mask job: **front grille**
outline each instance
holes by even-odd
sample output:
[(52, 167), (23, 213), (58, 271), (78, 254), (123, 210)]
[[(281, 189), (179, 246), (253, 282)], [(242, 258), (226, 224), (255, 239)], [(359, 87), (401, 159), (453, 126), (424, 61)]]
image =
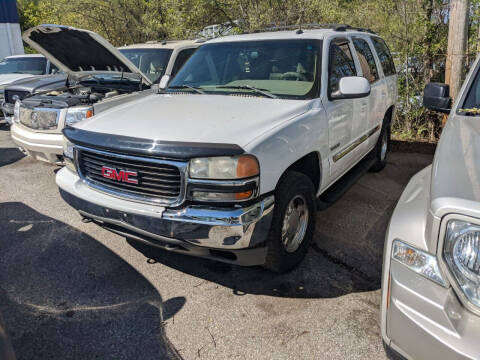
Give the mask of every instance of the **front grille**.
[(49, 130), (56, 129), (58, 124), (58, 111), (55, 109), (35, 109), (30, 109), (24, 106), (20, 106), (19, 121), (24, 125), (30, 128), (34, 129), (45, 130)]
[[(184, 191), (183, 186), (183, 169), (185, 164), (171, 161), (124, 155), (81, 148), (77, 148), (77, 162), (80, 175), (92, 185), (100, 189), (114, 191), (117, 195), (150, 202), (169, 204), (179, 204), (182, 200)], [(124, 182), (120, 179), (105, 178), (102, 173), (102, 168), (115, 169), (116, 176), (122, 172), (133, 172), (138, 174), (134, 179), (139, 182), (136, 184)]]
[(18, 98), (18, 100), (22, 100), (30, 93), (27, 91), (21, 91), (9, 90), (5, 90), (5, 96), (4, 94), (5, 100), (5, 102), (9, 103), (14, 104), (17, 99), (17, 98), (14, 99), (15, 96), (19, 97)]

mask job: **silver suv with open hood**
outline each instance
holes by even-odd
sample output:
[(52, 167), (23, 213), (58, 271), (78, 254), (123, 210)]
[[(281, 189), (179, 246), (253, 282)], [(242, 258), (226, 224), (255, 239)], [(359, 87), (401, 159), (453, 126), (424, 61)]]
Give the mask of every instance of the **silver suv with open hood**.
[[(132, 51), (142, 58), (141, 66), (150, 61), (144, 68), (150, 69), (166, 59), (165, 69), (172, 68), (171, 61), (185, 61), (177, 55), (181, 49), (195, 49), (200, 44), (193, 41), (182, 41), (179, 49), (175, 48), (175, 43), (170, 43), (170, 47), (175, 49), (176, 56), (165, 57), (162, 52), (143, 51), (141, 45), (131, 49), (125, 55), (101, 36), (91, 31), (58, 25), (40, 25), (25, 32), (23, 36), (24, 41), (44, 55), (55, 65), (67, 75), (64, 86), (54, 90), (29, 96), (15, 103), (14, 120), (11, 132), (12, 138), (23, 151), (37, 159), (55, 163), (62, 162), (62, 131), (64, 127), (85, 119), (112, 107), (150, 94), (149, 90), (153, 83), (151, 75), (143, 72), (128, 59), (136, 59)], [(152, 48), (151, 44), (145, 44), (145, 48)], [(158, 47), (165, 47), (164, 43), (159, 43)]]

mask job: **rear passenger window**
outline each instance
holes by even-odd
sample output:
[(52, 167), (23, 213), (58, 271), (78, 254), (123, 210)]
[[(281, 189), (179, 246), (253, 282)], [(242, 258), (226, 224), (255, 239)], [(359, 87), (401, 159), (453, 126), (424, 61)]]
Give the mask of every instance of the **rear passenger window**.
[(172, 77), (176, 75), (176, 74), (180, 69), (183, 65), (191, 56), (196, 50), (198, 48), (189, 48), (191, 49), (186, 49), (179, 52), (175, 61), (171, 74)]
[(384, 75), (387, 76), (392, 75), (396, 73), (395, 66), (392, 57), (388, 48), (385, 42), (381, 39), (376, 37), (371, 37), (373, 44), (378, 56), (383, 69)]
[(373, 54), (368, 44), (365, 40), (356, 37), (353, 41), (358, 57), (363, 74), (363, 75), (370, 83), (374, 83), (375, 81), (379, 79), (378, 71)]
[(356, 71), (355, 66), (349, 46), (348, 41), (344, 40), (341, 42), (332, 42), (330, 46), (329, 65), (329, 94), (337, 91), (339, 86), (339, 82), (341, 78), (346, 77), (352, 76), (356, 76)]

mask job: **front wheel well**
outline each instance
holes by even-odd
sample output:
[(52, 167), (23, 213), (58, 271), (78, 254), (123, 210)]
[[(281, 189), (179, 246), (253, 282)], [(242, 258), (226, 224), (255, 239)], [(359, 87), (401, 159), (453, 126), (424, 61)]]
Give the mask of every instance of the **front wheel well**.
[(296, 161), (285, 170), (280, 179), (285, 176), (286, 173), (290, 171), (295, 171), (304, 174), (309, 177), (313, 184), (316, 192), (318, 191), (320, 184), (321, 179), (320, 156), (318, 152), (311, 152), (303, 157)]

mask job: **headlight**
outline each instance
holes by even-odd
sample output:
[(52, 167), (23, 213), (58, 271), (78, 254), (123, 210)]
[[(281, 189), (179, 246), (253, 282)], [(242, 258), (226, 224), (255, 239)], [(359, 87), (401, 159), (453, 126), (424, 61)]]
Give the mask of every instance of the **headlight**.
[(257, 159), (251, 155), (240, 155), (242, 156), (224, 157), (197, 158), (191, 160), (189, 166), (189, 198), (196, 201), (215, 202), (230, 202), (250, 200), (258, 195), (258, 185), (259, 165)]
[(238, 179), (256, 176), (259, 174), (259, 167), (257, 159), (253, 156), (249, 155), (240, 155), (242, 156), (226, 157), (220, 157), (198, 158), (190, 160), (189, 173), (191, 178), (198, 179), (216, 179), (220, 180), (231, 179)]
[(14, 110), (13, 120), (14, 122), (19, 123), (20, 121), (20, 104), (21, 104), (20, 100), (15, 101)]
[(89, 106), (90, 107), (78, 107), (70, 108), (67, 110), (65, 123), (67, 125), (71, 125), (78, 122), (86, 119), (93, 116), (93, 108)]
[(447, 285), (440, 271), (436, 257), (423, 251), (406, 244), (399, 240), (395, 240), (392, 249), (392, 258), (398, 261), (417, 273), (443, 286)]
[(76, 168), (74, 160), (74, 145), (65, 137), (63, 137), (63, 151), (64, 159), (66, 167), (75, 172), (76, 172)]
[(444, 257), (456, 281), (469, 301), (480, 308), (480, 226), (463, 221), (457, 220), (452, 220), (448, 222), (444, 247)]

